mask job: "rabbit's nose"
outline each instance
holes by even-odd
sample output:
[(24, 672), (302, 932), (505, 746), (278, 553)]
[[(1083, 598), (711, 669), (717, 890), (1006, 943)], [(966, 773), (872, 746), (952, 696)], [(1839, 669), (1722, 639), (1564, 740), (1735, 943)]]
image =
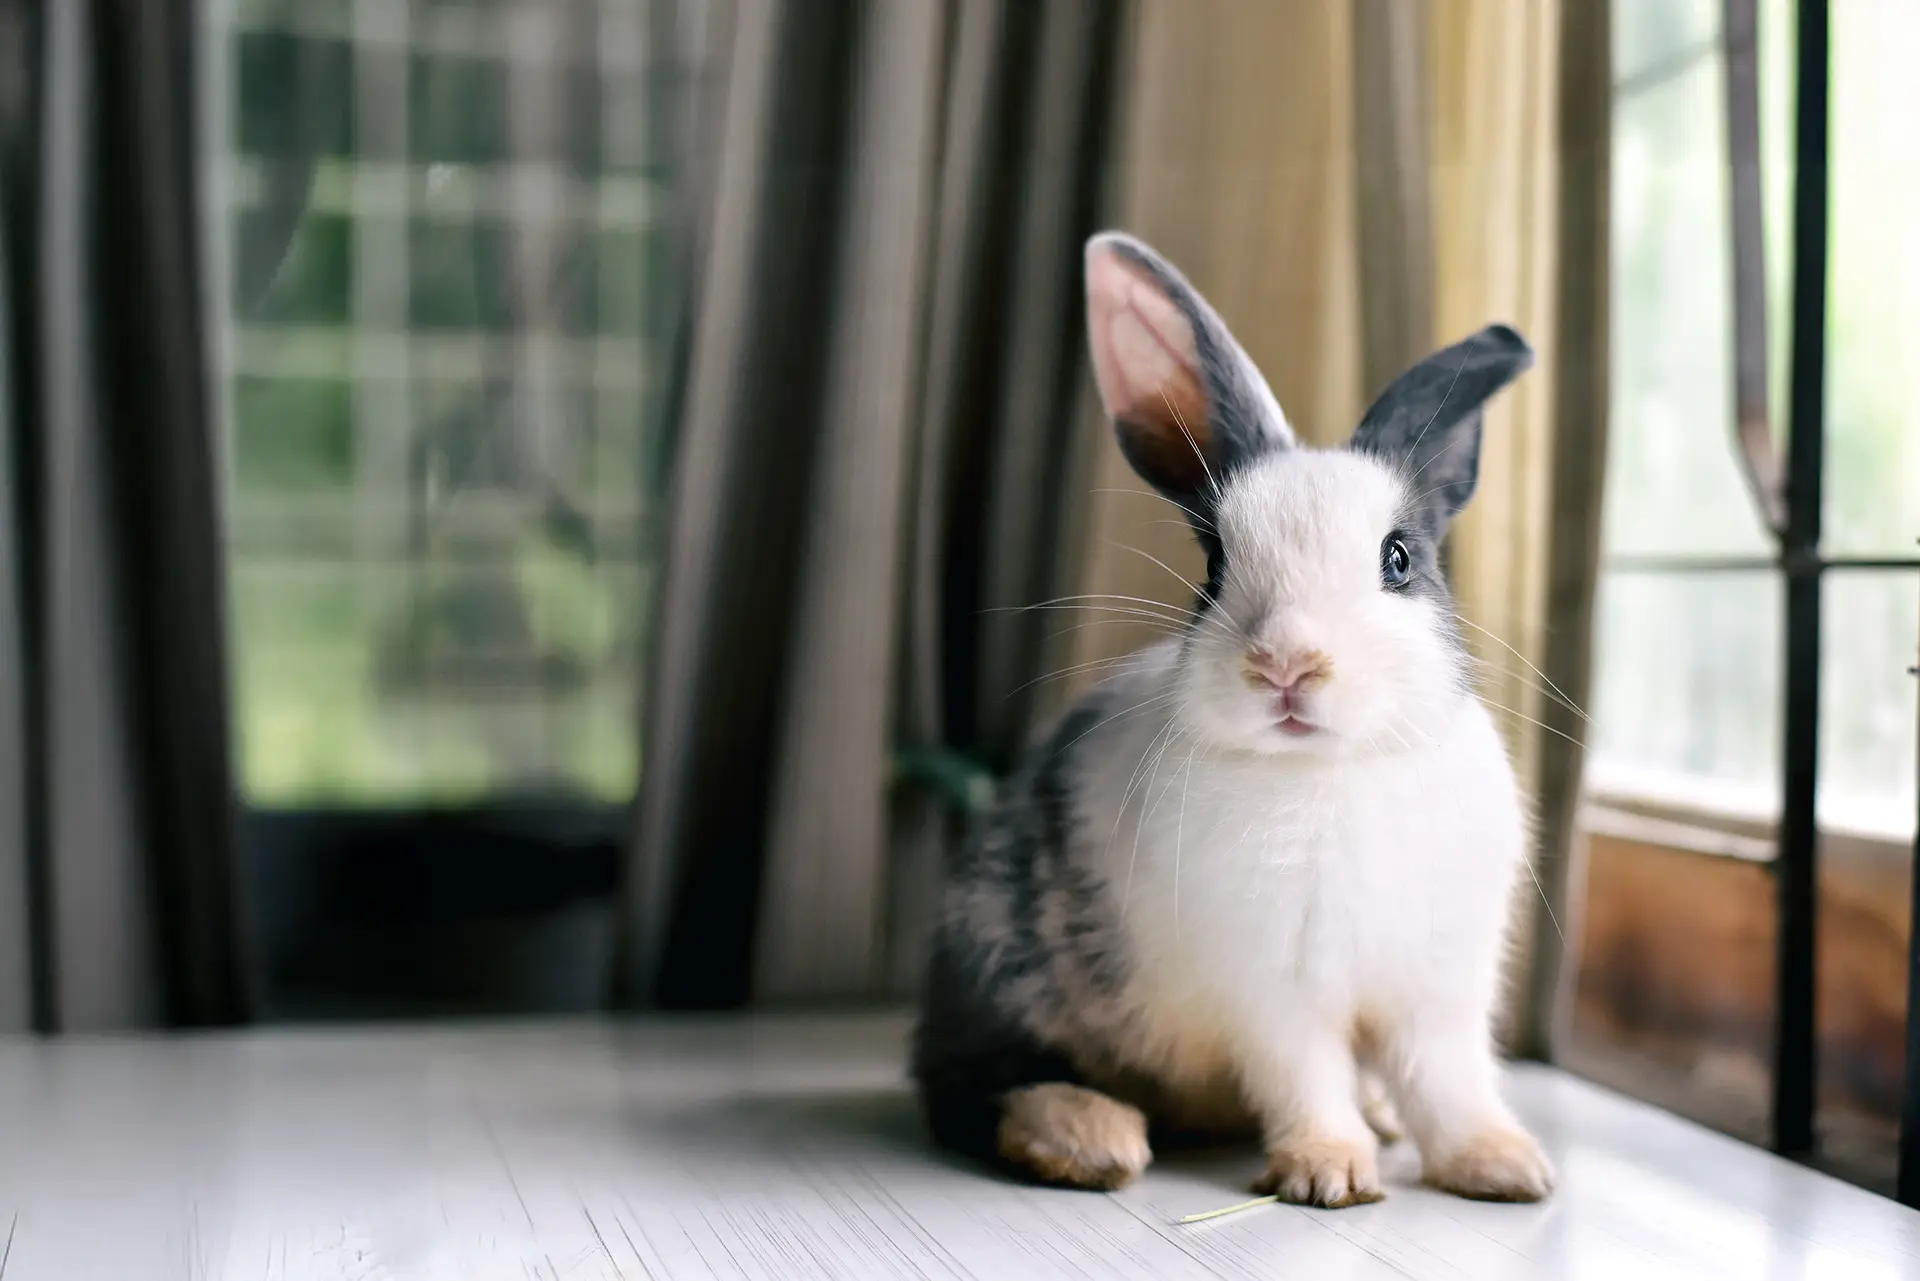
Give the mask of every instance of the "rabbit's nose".
[(1302, 650), (1280, 655), (1266, 648), (1254, 648), (1246, 654), (1246, 665), (1249, 682), (1257, 688), (1263, 687), (1287, 696), (1296, 695), (1324, 681), (1331, 673), (1331, 663), (1327, 655), (1317, 650)]

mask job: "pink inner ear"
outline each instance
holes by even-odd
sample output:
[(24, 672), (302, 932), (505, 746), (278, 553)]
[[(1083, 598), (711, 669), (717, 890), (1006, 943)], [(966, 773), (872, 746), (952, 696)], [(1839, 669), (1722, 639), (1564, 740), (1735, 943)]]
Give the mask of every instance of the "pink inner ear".
[(1192, 435), (1204, 448), (1208, 401), (1202, 385), (1193, 328), (1176, 304), (1148, 277), (1113, 250), (1103, 250), (1090, 255), (1087, 280), (1091, 347), (1099, 391), (1109, 416), (1145, 428)]

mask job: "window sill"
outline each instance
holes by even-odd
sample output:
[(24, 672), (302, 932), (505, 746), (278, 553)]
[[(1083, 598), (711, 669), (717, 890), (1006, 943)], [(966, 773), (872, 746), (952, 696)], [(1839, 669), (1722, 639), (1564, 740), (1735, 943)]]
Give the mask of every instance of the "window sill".
[[(1728, 803), (1719, 798), (1707, 802), (1680, 794), (1679, 789), (1655, 791), (1617, 787), (1593, 787), (1581, 807), (1578, 824), (1581, 831), (1681, 852), (1770, 864), (1776, 856), (1777, 818), (1770, 810)], [(1822, 817), (1819, 853), (1822, 859), (1883, 864), (1892, 859), (1903, 866), (1913, 859), (1915, 833), (1859, 823), (1838, 822)]]

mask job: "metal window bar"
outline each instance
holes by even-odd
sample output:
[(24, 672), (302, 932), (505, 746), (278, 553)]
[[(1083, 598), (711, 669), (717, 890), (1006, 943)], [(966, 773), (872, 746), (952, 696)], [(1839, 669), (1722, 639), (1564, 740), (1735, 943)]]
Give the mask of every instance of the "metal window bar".
[[(1916, 813), (1916, 828), (1910, 922), (1906, 1043), (1902, 1106), (1899, 1135), (1897, 1194), (1900, 1201), (1909, 1206), (1920, 1206), (1920, 998), (1920, 954), (1920, 914), (1920, 813)], [(1916, 640), (1916, 664), (1909, 673), (1920, 677), (1920, 640)], [(1920, 698), (1916, 698), (1916, 720), (1920, 723)]]
[[(1780, 548), (1786, 587), (1786, 659), (1782, 764), (1783, 804), (1778, 840), (1776, 1018), (1772, 1112), (1773, 1148), (1786, 1155), (1810, 1156), (1815, 1141), (1816, 1051), (1817, 790), (1822, 576), (1820, 553), (1823, 486), (1827, 266), (1829, 19), (1827, 0), (1800, 0), (1798, 11), (1792, 294), (1789, 396), (1790, 430)], [(1734, 218), (1735, 235), (1757, 229), (1758, 218)], [(1764, 475), (1752, 473), (1757, 495)]]

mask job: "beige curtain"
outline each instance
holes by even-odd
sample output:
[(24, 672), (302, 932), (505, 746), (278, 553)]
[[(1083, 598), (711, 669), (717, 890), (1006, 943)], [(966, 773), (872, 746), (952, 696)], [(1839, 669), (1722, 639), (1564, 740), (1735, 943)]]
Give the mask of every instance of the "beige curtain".
[(1522, 778), (1535, 776), (1540, 751), (1531, 663), (1537, 663), (1548, 621), (1543, 610), (1554, 436), (1552, 387), (1558, 362), (1553, 346), (1555, 150), (1555, 47), (1560, 5), (1546, 0), (1435, 0), (1427, 52), (1432, 75), (1430, 166), (1433, 178), (1435, 330), (1449, 338), (1499, 318), (1514, 324), (1542, 349), (1540, 365), (1489, 408), (1479, 490), (1452, 538), (1451, 565), (1461, 611), (1472, 623), (1469, 639), (1486, 668), (1482, 697), (1501, 708)]
[(1087, 491), (1079, 289), (1080, 243), (1097, 226), (1118, 8), (1104, 0), (927, 0), (733, 0), (722, 16), (727, 82), (710, 122), (701, 268), (678, 418), (681, 436), (638, 818), (624, 908), (621, 984), (628, 1001), (690, 1005), (865, 998), (907, 991), (916, 981), (936, 863), (978, 781), (1018, 752), (1042, 707), (1030, 684), (1046, 657), (1045, 617), (1016, 609), (1064, 589), (1077, 496)]
[[(1550, 692), (1549, 682), (1583, 705), (1603, 449), (1605, 234), (1606, 0), (1328, 0), (1308, 5), (1142, 5), (1130, 64), (1119, 220), (1165, 250), (1209, 296), (1267, 374), (1299, 433), (1317, 444), (1343, 440), (1373, 392), (1417, 356), (1495, 320), (1516, 324), (1542, 352), (1539, 366), (1489, 412), (1480, 492), (1451, 539), (1450, 562), (1468, 634), (1541, 822), (1525, 935), (1537, 944), (1516, 975), (1512, 1044), (1532, 1054), (1546, 1054), (1569, 906), (1564, 887), (1583, 723)], [(1091, 520), (1096, 535), (1080, 589), (1182, 602), (1188, 592), (1155, 558), (1192, 577), (1200, 565), (1187, 537), (1107, 448)], [(1080, 631), (1070, 659), (1090, 669), (1146, 639), (1140, 627), (1111, 626)]]

